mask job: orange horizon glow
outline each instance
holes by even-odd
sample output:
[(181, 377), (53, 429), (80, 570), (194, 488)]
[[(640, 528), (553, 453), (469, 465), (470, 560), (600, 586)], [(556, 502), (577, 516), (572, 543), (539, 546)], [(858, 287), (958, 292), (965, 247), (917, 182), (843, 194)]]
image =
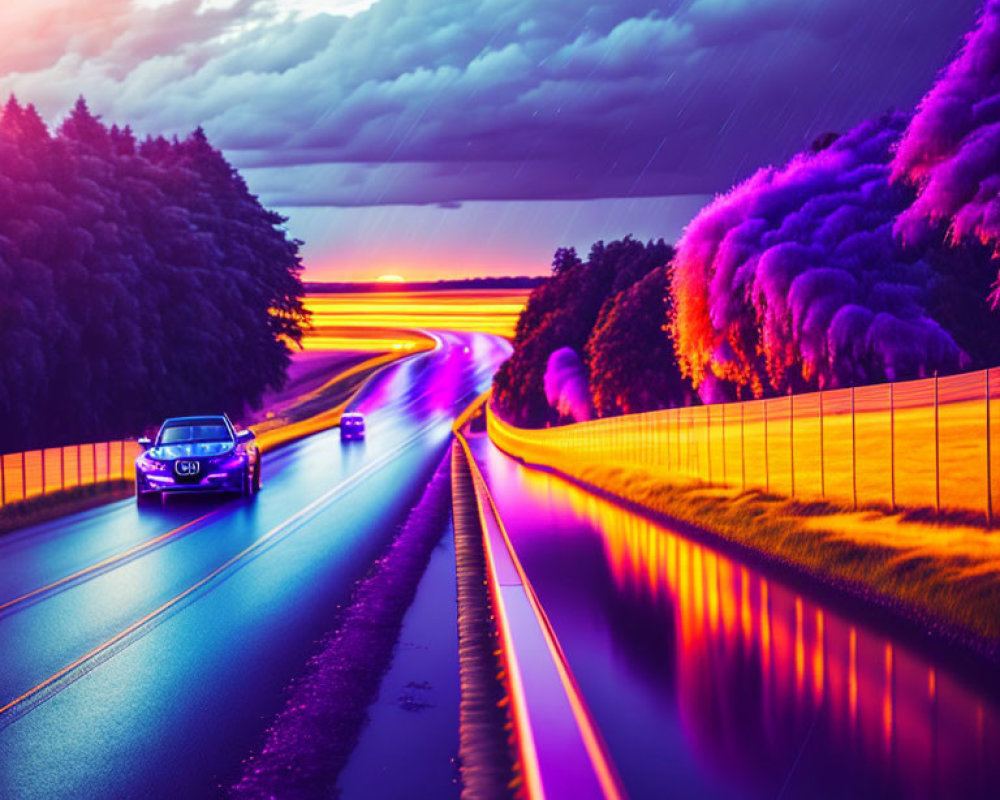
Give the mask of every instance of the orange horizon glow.
[(511, 338), (530, 291), (526, 289), (500, 289), (494, 290), (397, 291), (348, 293), (314, 293), (306, 296), (305, 307), (312, 315), (312, 329), (307, 331), (303, 343), (304, 349), (385, 349), (384, 340), (409, 342), (411, 335), (404, 334), (407, 329), (439, 329), (489, 333)]

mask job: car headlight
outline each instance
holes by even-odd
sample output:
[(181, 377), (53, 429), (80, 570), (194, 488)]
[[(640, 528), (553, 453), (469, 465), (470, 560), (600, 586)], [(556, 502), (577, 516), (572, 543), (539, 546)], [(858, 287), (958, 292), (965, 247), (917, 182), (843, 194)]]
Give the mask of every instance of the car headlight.
[(147, 455), (144, 455), (139, 458), (138, 463), (140, 470), (147, 472), (164, 472), (169, 470), (169, 465), (165, 462), (153, 458)]

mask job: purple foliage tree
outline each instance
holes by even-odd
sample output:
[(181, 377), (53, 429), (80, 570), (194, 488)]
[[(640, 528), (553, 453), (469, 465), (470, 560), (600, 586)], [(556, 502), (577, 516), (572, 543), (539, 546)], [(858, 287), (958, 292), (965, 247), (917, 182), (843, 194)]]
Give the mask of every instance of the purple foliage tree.
[(764, 168), (705, 208), (689, 225), (678, 246), (671, 286), (674, 309), (671, 324), (679, 365), (706, 400), (810, 388), (906, 378), (959, 368), (969, 361), (954, 339), (928, 312), (928, 291), (934, 280), (934, 269), (919, 253), (904, 251), (892, 233), (896, 215), (913, 199), (908, 189), (888, 183), (890, 151), (908, 121), (902, 114), (891, 114), (863, 123), (844, 136), (797, 155), (784, 166)]
[[(917, 198), (899, 217), (894, 228), (907, 244), (921, 244), (942, 225), (951, 241), (977, 240), (990, 246), (995, 254), (1000, 252), (1000, 0), (987, 0), (975, 28), (970, 32), (958, 56), (944, 71), (936, 84), (920, 103), (900, 142), (892, 163), (892, 180), (910, 183), (917, 188)], [(994, 305), (1000, 304), (1000, 287), (994, 287), (991, 298)]]

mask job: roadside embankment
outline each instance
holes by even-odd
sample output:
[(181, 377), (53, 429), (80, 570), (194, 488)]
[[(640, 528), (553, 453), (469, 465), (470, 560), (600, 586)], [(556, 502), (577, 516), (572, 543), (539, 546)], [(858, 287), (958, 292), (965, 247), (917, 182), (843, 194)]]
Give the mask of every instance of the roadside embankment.
[(28, 499), (0, 507), (0, 534), (33, 525), (40, 524), (65, 515), (81, 512), (97, 506), (134, 496), (134, 482), (130, 479), (119, 479), (110, 481), (74, 487), (28, 498)]
[[(623, 796), (620, 781), (551, 626), (520, 563), (498, 513), (486, 481), (471, 452), (466, 434), (478, 426), (466, 425), (480, 409), (486, 396), (480, 395), (453, 426), (460, 450), (456, 452), (453, 481), (466, 501), (455, 513), (457, 523), (462, 518), (467, 524), (465, 535), (480, 542), (485, 573), (474, 572), (471, 578), (488, 590), (492, 621), (499, 637), (498, 652), (503, 660), (502, 678), (506, 689), (517, 751), (512, 787), (523, 791), (528, 798), (616, 799)], [(463, 657), (463, 711), (475, 704), (471, 701), (484, 693), (474, 687), (488, 684), (492, 659), (466, 652), (466, 656), (478, 663), (479, 681), (466, 681), (466, 661)], [(461, 757), (478, 760), (483, 757), (473, 745), (471, 730), (464, 730)], [(477, 716), (480, 729), (489, 729), (489, 721)], [(473, 721), (463, 715), (463, 729)], [(469, 796), (497, 796), (494, 792)], [(460, 594), (460, 631), (463, 613)], [(460, 583), (466, 570), (459, 569)]]

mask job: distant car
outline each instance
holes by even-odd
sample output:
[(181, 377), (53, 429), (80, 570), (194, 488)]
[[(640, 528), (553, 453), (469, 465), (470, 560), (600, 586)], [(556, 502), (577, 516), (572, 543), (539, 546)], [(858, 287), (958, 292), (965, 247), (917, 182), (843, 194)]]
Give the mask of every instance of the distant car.
[(342, 414), (340, 425), (340, 435), (342, 441), (365, 439), (365, 421), (364, 416), (360, 413), (350, 412)]
[(146, 504), (170, 493), (199, 492), (235, 492), (249, 497), (260, 490), (261, 457), (252, 430), (237, 431), (226, 415), (169, 418), (164, 421), (155, 439), (141, 438), (138, 443), (144, 449), (136, 460), (136, 495), (138, 504)]

